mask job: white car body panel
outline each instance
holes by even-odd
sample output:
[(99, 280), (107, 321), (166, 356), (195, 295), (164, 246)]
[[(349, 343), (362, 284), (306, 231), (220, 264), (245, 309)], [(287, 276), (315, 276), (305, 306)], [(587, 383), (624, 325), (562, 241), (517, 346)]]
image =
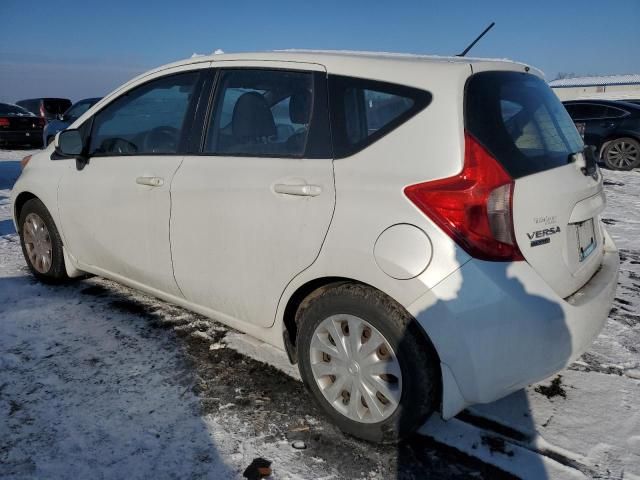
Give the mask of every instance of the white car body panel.
[[(135, 156), (93, 157), (84, 169), (78, 171), (73, 164), (66, 169), (59, 186), (58, 202), (60, 213), (60, 227), (65, 233), (67, 247), (76, 260), (81, 270), (94, 267), (135, 281), (174, 295), (180, 294), (173, 277), (169, 239), (170, 193), (170, 182), (181, 161), (181, 156)], [(157, 187), (138, 184), (137, 177), (145, 177), (163, 179), (163, 184)]]
[[(12, 201), (24, 192), (37, 196), (48, 207), (65, 243), (67, 270), (75, 274), (81, 270), (102, 275), (212, 318), (284, 350), (284, 316), (288, 301), (298, 289), (320, 278), (346, 278), (368, 284), (390, 296), (416, 318), (433, 343), (442, 363), (442, 416), (449, 418), (471, 403), (491, 401), (562, 368), (585, 349), (603, 324), (615, 291), (618, 255), (604, 228), (597, 227), (599, 249), (568, 277), (558, 270), (559, 259), (570, 263), (567, 237), (551, 262), (533, 249), (524, 253), (529, 262), (485, 262), (473, 259), (403, 195), (405, 186), (455, 175), (462, 169), (464, 154), (463, 92), (470, 74), (485, 70), (529, 71), (541, 77), (537, 70), (509, 61), (335, 52), (289, 52), (200, 57), (159, 68), (137, 77), (101, 100), (70, 127), (77, 127), (124, 92), (148, 80), (179, 71), (212, 67), (263, 67), (312, 70), (402, 84), (430, 91), (434, 96), (429, 106), (398, 128), (356, 154), (341, 159), (277, 159), (197, 155), (148, 157), (95, 158), (80, 172), (73, 159), (50, 160), (53, 146), (35, 155), (13, 188)], [(563, 227), (579, 218), (596, 217), (604, 203), (601, 181), (587, 179), (571, 164), (545, 173), (517, 179), (514, 196), (515, 228), (519, 244), (526, 241), (531, 222), (557, 203), (562, 203)], [(375, 259), (374, 248), (382, 233), (397, 224), (407, 224), (426, 234), (431, 250), (429, 259), (415, 250), (416, 238), (392, 238), (401, 255), (393, 256), (393, 247), (385, 246), (384, 270)], [(273, 192), (273, 184), (301, 181), (321, 187), (320, 195), (297, 198)], [(571, 192), (537, 202), (541, 183), (559, 189), (577, 180), (584, 181)], [(139, 176), (161, 177), (165, 182), (158, 188), (135, 183)], [(276, 225), (276, 235), (261, 234)], [(294, 232), (304, 249), (292, 242)]]

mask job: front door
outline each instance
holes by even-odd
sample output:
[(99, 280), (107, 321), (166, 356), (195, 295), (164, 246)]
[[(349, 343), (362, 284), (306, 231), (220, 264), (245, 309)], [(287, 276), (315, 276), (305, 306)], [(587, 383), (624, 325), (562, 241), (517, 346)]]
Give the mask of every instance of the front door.
[(262, 62), (262, 68), (218, 69), (215, 94), (201, 154), (186, 156), (172, 183), (171, 241), (175, 276), (180, 289), (188, 300), (231, 318), (265, 327), (272, 325), (279, 299), (288, 283), (299, 273), (311, 265), (319, 253), (332, 217), (335, 198), (328, 120), (325, 71), (317, 65), (295, 64), (298, 70), (265, 67), (270, 63)]
[(61, 212), (62, 228), (68, 250), (81, 264), (108, 275), (117, 276), (174, 295), (180, 295), (173, 277), (169, 239), (170, 195), (171, 181), (182, 160), (181, 143), (191, 117), (192, 99), (197, 95), (199, 71), (190, 71), (161, 76), (132, 89), (120, 96), (94, 115), (90, 136), (89, 163), (80, 171), (71, 160), (59, 187), (59, 205)]

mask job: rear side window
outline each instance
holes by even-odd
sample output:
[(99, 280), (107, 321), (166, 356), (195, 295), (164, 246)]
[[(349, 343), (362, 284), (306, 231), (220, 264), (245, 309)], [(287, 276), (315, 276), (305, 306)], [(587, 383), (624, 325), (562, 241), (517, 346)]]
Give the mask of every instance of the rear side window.
[(607, 107), (606, 112), (605, 114), (607, 118), (620, 118), (626, 115), (627, 113), (626, 111), (613, 107)]
[(567, 110), (573, 119), (578, 120), (582, 120), (599, 119), (607, 117), (607, 107), (602, 105), (577, 103), (578, 104), (570, 104), (565, 106)]
[(342, 158), (353, 154), (365, 148), (402, 124), (426, 107), (431, 102), (431, 94), (426, 91), (401, 85), (343, 76), (329, 76), (329, 84), (334, 154), (336, 158)]
[(516, 72), (483, 72), (473, 75), (467, 82), (465, 97), (465, 125), (467, 132), (474, 136), (503, 166), (514, 179), (564, 165), (570, 161), (571, 155), (582, 150), (584, 146), (581, 138), (571, 118), (562, 104), (545, 82), (534, 75)]
[(204, 152), (219, 155), (245, 156), (300, 157), (304, 155), (312, 123), (314, 90), (314, 80), (312, 72), (254, 69), (239, 69), (235, 70), (224, 70), (220, 74), (206, 140)]

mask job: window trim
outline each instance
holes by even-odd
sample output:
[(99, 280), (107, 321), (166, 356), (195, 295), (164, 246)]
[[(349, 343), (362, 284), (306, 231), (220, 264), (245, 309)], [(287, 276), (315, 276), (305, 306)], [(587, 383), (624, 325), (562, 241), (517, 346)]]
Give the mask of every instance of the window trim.
[[(176, 71), (157, 76), (146, 81), (139, 83), (123, 92), (111, 100), (88, 118), (78, 127), (79, 131), (88, 126), (88, 132), (84, 140), (87, 158), (122, 157), (131, 157), (138, 156), (142, 157), (151, 156), (183, 156), (187, 153), (187, 149), (190, 133), (193, 127), (198, 127), (195, 124), (195, 108), (200, 98), (206, 78), (205, 72), (207, 68), (199, 68)], [(186, 111), (183, 125), (178, 142), (177, 152), (168, 153), (159, 153), (149, 152), (93, 154), (89, 151), (94, 132), (95, 117), (123, 97), (156, 81), (163, 80), (175, 76), (188, 74), (196, 72), (197, 76), (194, 85), (194, 91)]]
[[(214, 67), (210, 69), (215, 71), (214, 78), (208, 97), (208, 104), (202, 124), (200, 147), (198, 153), (191, 153), (190, 155), (217, 157), (266, 158), (299, 159), (333, 159), (329, 107), (327, 77), (326, 72), (303, 69), (282, 68), (267, 66), (233, 66), (231, 67)], [(221, 93), (221, 76), (227, 71), (262, 71), (300, 73), (310, 74), (312, 81), (312, 101), (309, 128), (303, 153), (290, 155), (264, 153), (260, 154), (205, 152), (208, 133), (213, 121), (213, 116), (218, 98)]]
[[(429, 91), (405, 85), (359, 77), (340, 75), (328, 75), (330, 115), (333, 143), (334, 158), (339, 159), (351, 156), (367, 148), (396, 129), (429, 106), (434, 96)], [(414, 102), (413, 106), (389, 122), (379, 129), (356, 144), (351, 144), (347, 139), (344, 105), (342, 98), (345, 87), (381, 92), (412, 99)]]

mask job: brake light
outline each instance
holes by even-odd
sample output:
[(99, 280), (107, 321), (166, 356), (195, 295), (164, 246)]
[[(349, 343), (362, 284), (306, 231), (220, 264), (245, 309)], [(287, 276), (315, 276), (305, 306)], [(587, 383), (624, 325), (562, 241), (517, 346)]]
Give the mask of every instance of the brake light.
[(10, 123), (9, 119), (5, 118), (0, 118), (0, 127), (7, 127), (11, 124)]
[(21, 169), (24, 169), (32, 158), (32, 155), (27, 155), (20, 161)]
[(451, 237), (468, 253), (475, 258), (492, 261), (520, 261), (524, 259), (515, 241), (512, 210), (513, 180), (503, 168), (475, 138), (465, 132), (465, 156), (463, 171), (452, 177), (409, 186), (405, 188), (405, 195), (424, 213)]
[(44, 106), (44, 104), (41, 104), (39, 109), (40, 117), (45, 118), (46, 116), (46, 112)]

